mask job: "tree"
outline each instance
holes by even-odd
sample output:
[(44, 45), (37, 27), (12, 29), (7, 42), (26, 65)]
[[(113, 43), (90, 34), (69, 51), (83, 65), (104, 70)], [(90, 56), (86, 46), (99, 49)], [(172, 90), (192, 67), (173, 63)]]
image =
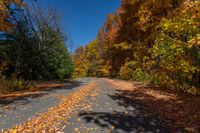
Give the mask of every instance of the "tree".
[[(159, 75), (163, 75), (161, 80), (169, 84), (173, 84), (180, 85), (184, 86), (184, 89), (187, 89), (191, 87), (195, 87), (199, 88), (200, 76), (199, 70), (200, 66), (199, 62), (200, 56), (200, 45), (198, 40), (200, 31), (198, 27), (199, 26), (198, 21), (198, 16), (194, 13), (200, 12), (199, 7), (200, 2), (193, 2), (192, 1), (182, 4), (178, 11), (176, 12), (176, 16), (170, 19), (163, 19), (159, 26), (160, 32), (156, 39), (155, 44), (150, 51), (153, 58), (151, 61), (152, 64)], [(160, 77), (162, 76), (158, 76), (158, 78)]]
[[(84, 48), (84, 52), (81, 57), (84, 62), (84, 67), (79, 67), (81, 71), (86, 71), (86, 76), (102, 76), (97, 74), (101, 69), (106, 70), (107, 76), (114, 77), (120, 77), (127, 80), (139, 80), (144, 81), (149, 80), (149, 82), (167, 86), (172, 86), (178, 88), (185, 88), (186, 91), (191, 90), (188, 88), (199, 88), (200, 76), (199, 71), (199, 32), (199, 1), (193, 0), (123, 0), (120, 6), (114, 14), (109, 14), (104, 24), (100, 29), (98, 34), (96, 40), (90, 43)], [(80, 60), (78, 56), (76, 60)]]
[(74, 78), (79, 77), (83, 77), (87, 76), (86, 69), (87, 71), (87, 64), (88, 66), (85, 56), (85, 48), (83, 48), (82, 46), (76, 49), (74, 54), (73, 55), (73, 59), (75, 70), (74, 68), (73, 76)]
[(1, 42), (0, 40), (1, 45), (0, 49), (2, 50), (3, 55), (1, 55), (2, 62), (9, 62), (8, 68), (5, 75), (9, 77), (14, 74), (15, 74), (17, 78), (22, 78), (28, 80), (36, 79), (34, 80), (43, 79), (47, 80), (52, 79), (60, 79), (67, 78), (71, 77), (72, 73), (73, 66), (71, 58), (69, 53), (65, 44), (68, 40), (65, 39), (62, 32), (58, 21), (57, 16), (54, 10), (47, 10), (43, 11), (43, 9), (39, 7), (32, 9), (27, 7), (22, 10), (18, 11), (15, 15), (13, 12), (12, 17), (16, 19), (14, 19), (15, 27), (12, 32), (4, 33), (1, 34)]
[(22, 1), (20, 0), (2, 0), (4, 1), (0, 1), (0, 13), (1, 11), (0, 16), (0, 31), (5, 31), (7, 32), (11, 30), (12, 28), (13, 30), (14, 25), (7, 20), (10, 16), (11, 8), (9, 7), (10, 3), (11, 5), (12, 3), (17, 5), (18, 6), (22, 5)]

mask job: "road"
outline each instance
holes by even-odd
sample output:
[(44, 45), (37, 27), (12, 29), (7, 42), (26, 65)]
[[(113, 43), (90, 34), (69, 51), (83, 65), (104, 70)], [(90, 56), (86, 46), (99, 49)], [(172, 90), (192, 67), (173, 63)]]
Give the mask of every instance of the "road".
[(79, 79), (75, 81), (67, 86), (63, 88), (51, 89), (47, 89), (38, 93), (25, 97), (23, 97), (13, 101), (14, 100), (0, 100), (0, 129), (9, 128), (10, 128), (14, 125), (22, 123), (22, 122), (35, 116), (40, 113), (47, 111), (50, 108), (56, 105), (60, 102), (60, 99), (56, 96), (63, 95), (67, 95), (72, 92), (78, 89), (83, 85), (87, 83), (91, 82), (91, 79), (87, 78), (89, 79)]
[(61, 95), (67, 97), (74, 93), (78, 92), (84, 86), (86, 86), (94, 81), (95, 87), (91, 89), (92, 94), (89, 96), (85, 96), (84, 100), (81, 100), (79, 103), (83, 102), (88, 105), (84, 108), (79, 107), (75, 109), (68, 118), (68, 124), (64, 124), (59, 125), (60, 131), (68, 133), (80, 132), (105, 133), (110, 133), (108, 132), (117, 133), (157, 133), (164, 133), (170, 132), (168, 128), (163, 126), (162, 121), (157, 118), (156, 116), (152, 115), (148, 109), (137, 103), (126, 103), (125, 99), (118, 97), (118, 92), (115, 87), (111, 85), (106, 79), (87, 78), (78, 79), (72, 84), (66, 87), (42, 91), (35, 96), (31, 96), (16, 100), (17, 101), (0, 101), (0, 129), (12, 128), (15, 125), (19, 125), (24, 122), (28, 121), (35, 117), (39, 117), (39, 114), (45, 113), (51, 108), (55, 108), (60, 102), (64, 102), (57, 96)]

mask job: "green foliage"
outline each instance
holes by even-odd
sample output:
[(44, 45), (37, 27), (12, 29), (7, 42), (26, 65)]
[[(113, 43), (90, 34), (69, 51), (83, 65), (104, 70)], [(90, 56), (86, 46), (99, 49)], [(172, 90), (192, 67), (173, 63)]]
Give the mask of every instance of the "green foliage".
[(8, 21), (15, 25), (12, 31), (8, 32), (0, 32), (0, 91), (3, 92), (15, 91), (24, 89), (28, 86), (25, 83), (26, 80), (45, 80), (60, 79), (71, 78), (73, 71), (74, 66), (66, 44), (68, 42), (65, 38), (61, 30), (57, 16), (58, 16), (54, 10), (44, 10), (39, 7), (31, 9), (27, 6), (22, 8), (18, 8), (12, 11), (7, 21)]
[(120, 78), (125, 80), (129, 80), (142, 81), (147, 81), (148, 79), (148, 74), (141, 68), (139, 68), (139, 66), (137, 62), (135, 61), (132, 61), (125, 63), (126, 64), (122, 67), (121, 68), (119, 74), (120, 72)]
[[(16, 12), (16, 15), (14, 12), (12, 17), (16, 18), (16, 24), (15, 28), (12, 33), (2, 33), (0, 43), (0, 50), (2, 54), (0, 55), (0, 59), (3, 63), (5, 61), (10, 63), (5, 71), (4, 74), (9, 79), (14, 72), (17, 78), (21, 78), (25, 80), (43, 80), (60, 79), (69, 78), (72, 76), (73, 68), (73, 63), (67, 48), (65, 45), (65, 40), (62, 33), (57, 21), (55, 12), (51, 11), (40, 12), (40, 10), (33, 10), (25, 9)], [(40, 13), (39, 17), (36, 13)], [(25, 12), (24, 10), (29, 10)]]
[(136, 81), (147, 81), (148, 79), (148, 74), (145, 72), (143, 72), (145, 71), (140, 68), (137, 68), (133, 73), (133, 79)]

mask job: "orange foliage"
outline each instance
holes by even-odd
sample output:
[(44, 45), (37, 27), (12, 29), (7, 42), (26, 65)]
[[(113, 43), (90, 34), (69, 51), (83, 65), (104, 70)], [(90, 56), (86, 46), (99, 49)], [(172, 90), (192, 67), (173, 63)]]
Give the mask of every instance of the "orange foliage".
[(9, 10), (7, 6), (12, 3), (19, 5), (23, 4), (22, 3), (22, 1), (20, 0), (2, 0), (4, 1), (0, 1), (0, 13), (1, 11), (0, 16), (0, 31), (2, 31), (9, 32), (13, 26), (13, 25), (5, 20), (8, 18), (9, 18)]

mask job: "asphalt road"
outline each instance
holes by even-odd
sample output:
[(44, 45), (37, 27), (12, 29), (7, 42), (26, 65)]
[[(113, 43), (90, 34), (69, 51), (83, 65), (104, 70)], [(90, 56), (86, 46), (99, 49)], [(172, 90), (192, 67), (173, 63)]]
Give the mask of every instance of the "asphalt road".
[(76, 112), (69, 120), (70, 124), (65, 126), (64, 132), (69, 133), (83, 132), (98, 133), (160, 133), (168, 133), (169, 131), (167, 127), (162, 127), (162, 121), (155, 116), (150, 114), (148, 109), (136, 103), (130, 103), (124, 99), (118, 97), (118, 93), (116, 89), (107, 81), (104, 79), (85, 78), (76, 80), (75, 84), (72, 85), (65, 88), (58, 88), (58, 89), (42, 91), (41, 95), (37, 96), (27, 97), (23, 99), (19, 99), (18, 101), (13, 101), (6, 104), (0, 101), (0, 129), (9, 128), (16, 124), (19, 124), (26, 120), (31, 118), (35, 116), (39, 113), (47, 111), (50, 108), (58, 104), (60, 100), (54, 95), (60, 94), (67, 95), (76, 90), (80, 88), (84, 84), (91, 82), (92, 80), (96, 82), (97, 86), (97, 95), (94, 97), (86, 97), (85, 99), (91, 107), (87, 109), (81, 109)]
[(52, 89), (48, 89), (48, 88), (43, 91), (40, 92), (26, 97), (22, 97), (14, 101), (12, 100), (0, 100), (0, 128), (1, 130), (6, 128), (10, 128), (17, 124), (19, 124), (35, 116), (40, 113), (45, 112), (50, 108), (56, 105), (60, 102), (60, 99), (56, 96), (63, 95), (67, 95), (74, 91), (78, 89), (85, 84), (90, 82), (93, 79), (88, 78), (86, 79), (78, 79), (63, 88)]
[(98, 89), (98, 94), (96, 98), (90, 97), (87, 98), (87, 103), (91, 103), (91, 107), (86, 110), (82, 111), (81, 110), (74, 116), (70, 119), (71, 124), (64, 129), (64, 133), (72, 133), (76, 132), (85, 133), (141, 133), (167, 133), (169, 132), (168, 128), (162, 126), (162, 122), (155, 116), (149, 113), (149, 110), (141, 105), (139, 105), (136, 103), (130, 103), (124, 99), (118, 97), (118, 93), (115, 88), (112, 87), (109, 82), (103, 79), (94, 79), (97, 83)]

